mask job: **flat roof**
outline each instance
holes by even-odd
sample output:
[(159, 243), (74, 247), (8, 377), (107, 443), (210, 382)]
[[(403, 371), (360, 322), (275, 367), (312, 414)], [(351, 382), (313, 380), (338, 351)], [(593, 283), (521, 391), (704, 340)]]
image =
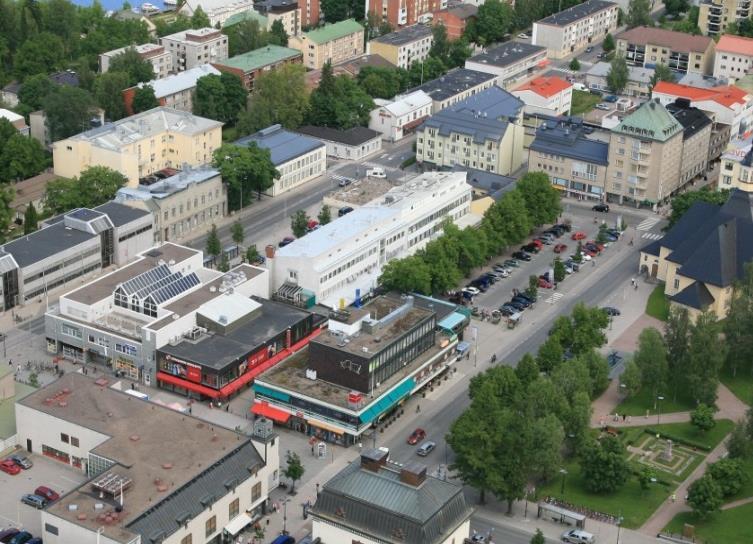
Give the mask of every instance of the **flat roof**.
[(427, 94), (435, 101), (442, 101), (452, 97), (496, 78), (495, 74), (462, 68), (458, 68), (448, 72), (442, 76), (410, 90), (409, 92), (421, 90)]
[(576, 5), (537, 21), (536, 24), (543, 24), (553, 26), (566, 26), (596, 13), (613, 7), (617, 7), (616, 3), (603, 0), (587, 0), (586, 2)]
[(109, 387), (116, 381), (103, 376), (96, 380), (78, 373), (67, 373), (56, 381), (19, 400), (19, 404), (101, 434), (107, 438), (90, 452), (117, 463), (106, 471), (131, 479), (131, 484), (124, 493), (124, 508), (115, 523), (104, 523), (96, 517), (95, 505), (103, 503), (105, 512), (114, 512), (117, 502), (107, 497), (101, 498), (89, 481), (47, 508), (49, 513), (94, 532), (103, 527), (103, 535), (118, 542), (130, 542), (135, 533), (142, 535), (142, 541), (147, 541), (160, 529), (167, 536), (183, 526), (179, 518), (181, 512), (193, 517), (206, 508), (200, 502), (200, 496), (212, 495), (216, 498), (226, 495), (225, 483), (231, 474), (239, 482), (251, 477), (251, 473), (265, 464), (247, 438), (213, 423), (207, 423), (189, 415), (139, 399)]
[(271, 159), (274, 165), (278, 166), (321, 147), (325, 147), (324, 143), (315, 139), (288, 131), (284, 129), (278, 124), (266, 128), (254, 134), (238, 139), (234, 145), (247, 146), (254, 141), (260, 148), (270, 149)]
[(184, 190), (194, 184), (200, 184), (214, 179), (220, 176), (220, 171), (205, 165), (194, 169), (189, 168), (182, 171), (175, 175), (150, 185), (142, 185), (137, 188), (124, 187), (118, 190), (116, 198), (120, 201), (137, 200), (162, 199)]
[(416, 24), (414, 25), (408, 26), (378, 37), (373, 39), (372, 41), (389, 45), (399, 46), (423, 39), (432, 35), (432, 28), (428, 25)]
[(604, 166), (608, 165), (608, 157), (609, 143), (588, 139), (582, 131), (582, 124), (552, 121), (545, 121), (538, 128), (534, 139), (530, 146), (530, 150), (545, 152), (553, 155), (562, 156)]
[(394, 187), (388, 179), (376, 178), (365, 178), (358, 180), (347, 186), (330, 192), (327, 196), (336, 200), (359, 206), (365, 205), (383, 196)]
[(377, 138), (381, 138), (381, 133), (377, 131), (364, 127), (358, 126), (345, 130), (326, 127), (322, 127), (307, 125), (297, 128), (296, 132), (310, 136), (319, 139), (354, 146), (363, 144)]
[(546, 48), (541, 46), (536, 46), (531, 44), (511, 41), (490, 49), (485, 52), (467, 59), (467, 62), (473, 62), (501, 67), (509, 66), (532, 56), (538, 55), (546, 53)]
[(249, 72), (290, 59), (302, 56), (302, 53), (298, 50), (271, 44), (215, 63), (217, 65), (238, 69), (244, 72)]

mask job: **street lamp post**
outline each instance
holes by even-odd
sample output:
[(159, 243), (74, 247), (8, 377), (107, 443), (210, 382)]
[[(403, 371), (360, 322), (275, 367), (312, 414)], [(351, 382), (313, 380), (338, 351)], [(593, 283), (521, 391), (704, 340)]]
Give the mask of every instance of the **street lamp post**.
[(665, 400), (663, 396), (657, 396), (657, 400), (659, 401), (658, 405), (657, 418), (657, 425), (661, 424), (660, 423), (661, 409), (661, 401)]
[(621, 514), (621, 509), (617, 521), (617, 527), (618, 527), (616, 544), (619, 544), (621, 525), (623, 521), (624, 518)]
[(282, 501), (283, 503), (283, 526), (282, 533), (283, 535), (287, 535), (287, 533), (288, 535), (286, 521), (287, 523), (287, 504), (290, 500), (291, 499), (287, 498)]
[(564, 499), (565, 485), (565, 481), (567, 473), (567, 471), (565, 468), (561, 468), (559, 472), (562, 476), (561, 485), (561, 494)]

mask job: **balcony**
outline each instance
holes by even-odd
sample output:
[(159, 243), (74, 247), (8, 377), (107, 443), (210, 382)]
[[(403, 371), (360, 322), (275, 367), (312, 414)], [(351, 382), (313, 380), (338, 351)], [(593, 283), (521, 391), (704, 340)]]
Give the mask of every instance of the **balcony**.
[(407, 10), (408, 9), (404, 8), (398, 11), (397, 25), (406, 25), (407, 23)]

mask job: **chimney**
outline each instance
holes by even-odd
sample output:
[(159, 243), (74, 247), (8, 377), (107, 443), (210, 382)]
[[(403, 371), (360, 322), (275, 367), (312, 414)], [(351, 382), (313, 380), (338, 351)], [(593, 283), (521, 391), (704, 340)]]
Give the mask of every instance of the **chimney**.
[(387, 460), (388, 454), (386, 451), (377, 449), (367, 449), (362, 451), (361, 456), (361, 467), (370, 471), (378, 473), (381, 468), (385, 466)]
[(416, 487), (420, 486), (426, 479), (427, 471), (427, 466), (416, 462), (409, 462), (402, 467), (400, 473), (400, 481), (406, 484)]
[(271, 259), (273, 259), (275, 255), (275, 246), (270, 244), (265, 247), (265, 252), (266, 258)]

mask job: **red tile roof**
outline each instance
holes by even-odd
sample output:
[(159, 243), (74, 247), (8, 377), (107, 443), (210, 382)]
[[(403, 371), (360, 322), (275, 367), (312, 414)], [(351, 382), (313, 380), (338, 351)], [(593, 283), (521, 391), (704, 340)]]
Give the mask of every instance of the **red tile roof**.
[(701, 88), (669, 82), (661, 81), (654, 86), (653, 92), (666, 94), (689, 99), (693, 101), (712, 100), (726, 107), (730, 107), (736, 104), (744, 104), (747, 92), (733, 85), (708, 88)]
[(753, 56), (753, 38), (750, 38), (724, 34), (719, 40), (716, 47), (716, 50), (748, 56)]
[(572, 84), (558, 77), (552, 76), (550, 77), (540, 77), (532, 80), (515, 89), (517, 91), (521, 91), (530, 90), (541, 96), (548, 98), (555, 95), (572, 86)]
[(692, 35), (680, 32), (653, 27), (647, 27), (643, 26), (634, 28), (625, 31), (616, 36), (616, 40), (625, 40), (629, 43), (643, 45), (650, 44), (665, 47), (677, 52), (705, 52), (709, 45), (713, 40), (709, 37)]

